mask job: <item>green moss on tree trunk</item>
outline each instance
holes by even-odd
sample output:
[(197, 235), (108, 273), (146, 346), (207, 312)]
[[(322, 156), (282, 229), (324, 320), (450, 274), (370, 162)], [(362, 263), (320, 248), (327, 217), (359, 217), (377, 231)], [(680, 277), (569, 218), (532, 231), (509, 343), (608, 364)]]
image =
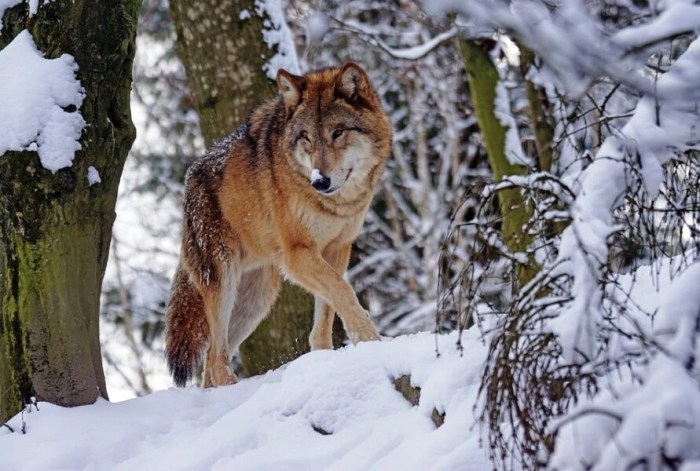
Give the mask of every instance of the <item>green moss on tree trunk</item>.
[(250, 376), (263, 373), (269, 370), (274, 369), (296, 358), (310, 350), (308, 338), (313, 322), (313, 299), (303, 288), (285, 282), (278, 299), (267, 318), (263, 321), (257, 330), (247, 339), (242, 347), (242, 362), (245, 376)]
[[(140, 2), (134, 1), (94, 2), (75, 1), (42, 3), (36, 16), (29, 17), (25, 2), (7, 12), (0, 40), (0, 48), (5, 47), (22, 29), (29, 29), (39, 49), (50, 59), (66, 53), (74, 57), (79, 67), (77, 74), (86, 95), (80, 111), (87, 123), (72, 165), (53, 174), (42, 167), (34, 152), (9, 152), (0, 157), (0, 211), (0, 357), (4, 358), (0, 371), (0, 421), (15, 415), (30, 396), (61, 405), (71, 406), (92, 403), (98, 396), (107, 397), (99, 343), (99, 312), (100, 290), (108, 255), (119, 179), (127, 153), (136, 135), (128, 109), (137, 15)], [(90, 186), (86, 176), (90, 165), (98, 170), (102, 182)]]
[[(486, 149), (489, 163), (496, 183), (509, 175), (524, 175), (528, 172), (526, 167), (511, 164), (506, 156), (506, 129), (495, 115), (494, 106), (499, 75), (488, 54), (475, 41), (459, 39), (458, 44), (464, 59), (471, 98), (484, 145)], [(499, 207), (502, 219), (501, 231), (505, 242), (512, 253), (525, 252), (532, 238), (522, 230), (531, 217), (532, 212), (517, 189), (506, 189), (498, 192)], [(529, 263), (518, 267), (516, 271), (517, 282), (521, 287), (538, 272), (538, 267), (533, 258), (529, 256)]]

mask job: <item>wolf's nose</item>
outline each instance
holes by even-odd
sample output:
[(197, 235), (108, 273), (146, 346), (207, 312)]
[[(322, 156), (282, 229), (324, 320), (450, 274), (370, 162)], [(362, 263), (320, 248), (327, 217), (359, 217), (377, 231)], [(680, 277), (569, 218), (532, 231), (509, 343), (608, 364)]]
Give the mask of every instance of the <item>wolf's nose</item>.
[(311, 181), (311, 185), (318, 191), (323, 192), (329, 189), (331, 184), (331, 180), (324, 176), (319, 173), (314, 180)]

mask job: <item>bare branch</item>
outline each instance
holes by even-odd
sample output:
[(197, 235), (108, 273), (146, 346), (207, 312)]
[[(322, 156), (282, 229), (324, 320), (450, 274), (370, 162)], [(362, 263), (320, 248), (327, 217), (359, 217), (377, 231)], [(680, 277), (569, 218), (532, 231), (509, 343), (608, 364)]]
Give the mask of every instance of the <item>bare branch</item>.
[(346, 30), (365, 36), (370, 43), (380, 48), (394, 58), (414, 61), (421, 59), (440, 46), (456, 37), (460, 29), (454, 26), (445, 32), (441, 33), (420, 45), (412, 47), (399, 49), (389, 46), (385, 41), (381, 39), (378, 33), (369, 29), (364, 25), (354, 22), (347, 22), (334, 18), (333, 20)]

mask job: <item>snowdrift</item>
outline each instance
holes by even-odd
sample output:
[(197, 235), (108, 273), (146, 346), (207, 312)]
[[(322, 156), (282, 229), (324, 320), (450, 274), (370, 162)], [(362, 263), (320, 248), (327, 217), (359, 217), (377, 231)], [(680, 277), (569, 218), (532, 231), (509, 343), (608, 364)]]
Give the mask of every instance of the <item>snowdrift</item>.
[[(0, 427), (0, 468), (16, 470), (93, 469), (151, 470), (158, 469), (269, 470), (314, 470), (319, 469), (490, 470), (487, 452), (479, 448), (479, 431), (473, 411), (486, 350), (475, 328), (462, 334), (465, 349), (461, 356), (456, 347), (457, 334), (437, 336), (427, 333), (350, 346), (340, 350), (312, 352), (265, 376), (241, 380), (237, 385), (206, 390), (195, 387), (157, 392), (148, 396), (119, 403), (101, 401), (93, 405), (70, 409), (39, 402), (37, 410), (14, 417), (9, 423), (16, 433)], [(409, 374), (412, 386), (421, 388), (416, 407), (396, 389), (396, 380)], [(431, 417), (444, 414), (444, 423), (438, 427)], [(26, 423), (26, 434), (21, 434), (22, 420)]]

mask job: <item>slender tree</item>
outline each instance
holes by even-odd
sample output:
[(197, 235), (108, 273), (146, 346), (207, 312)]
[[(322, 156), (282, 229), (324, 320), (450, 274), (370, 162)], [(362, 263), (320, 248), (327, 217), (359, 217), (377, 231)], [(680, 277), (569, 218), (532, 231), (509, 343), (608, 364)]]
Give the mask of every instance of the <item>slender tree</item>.
[[(6, 11), (0, 36), (0, 49), (6, 47), (21, 31), (28, 29), (39, 49), (50, 59), (69, 53), (79, 66), (77, 76), (86, 95), (79, 111), (86, 122), (72, 166), (53, 173), (41, 166), (36, 151), (8, 152), (0, 159), (0, 358), (0, 420), (5, 420), (18, 412), (31, 397), (66, 406), (87, 404), (107, 395), (101, 360), (98, 328), (100, 291), (109, 249), (118, 184), (126, 156), (136, 134), (130, 117), (129, 98), (137, 16), (140, 1), (93, 2), (75, 0), (70, 2), (43, 2), (35, 15), (30, 15), (28, 3), (24, 2)], [(87, 176), (90, 166), (98, 169), (101, 183), (90, 185)]]
[[(489, 164), (495, 181), (497, 182), (508, 176), (526, 175), (528, 171), (527, 167), (511, 163), (506, 154), (506, 128), (497, 117), (495, 112), (496, 88), (500, 79), (495, 67), (484, 47), (488, 43), (482, 43), (472, 40), (459, 39), (458, 44), (464, 59), (472, 102), (488, 157)], [(530, 236), (524, 232), (523, 228), (532, 215), (532, 210), (527, 205), (518, 189), (504, 189), (499, 192), (498, 197), (502, 221), (502, 236), (511, 253), (525, 252), (531, 240)], [(531, 257), (528, 264), (520, 266), (517, 272), (517, 280), (520, 286), (528, 282), (537, 271), (537, 265)], [(552, 165), (550, 156), (548, 165)]]
[[(263, 36), (264, 23), (271, 21), (264, 12), (257, 12), (255, 0), (172, 0), (170, 4), (171, 13), (176, 26), (180, 56), (184, 65), (200, 119), (201, 129), (206, 145), (232, 132), (242, 123), (253, 108), (276, 93), (276, 86), (265, 74), (264, 66), (277, 51), (266, 43)], [(245, 375), (258, 374), (279, 366), (309, 350), (308, 337), (313, 319), (313, 298), (299, 287), (285, 283), (278, 299), (269, 316), (240, 348)]]

